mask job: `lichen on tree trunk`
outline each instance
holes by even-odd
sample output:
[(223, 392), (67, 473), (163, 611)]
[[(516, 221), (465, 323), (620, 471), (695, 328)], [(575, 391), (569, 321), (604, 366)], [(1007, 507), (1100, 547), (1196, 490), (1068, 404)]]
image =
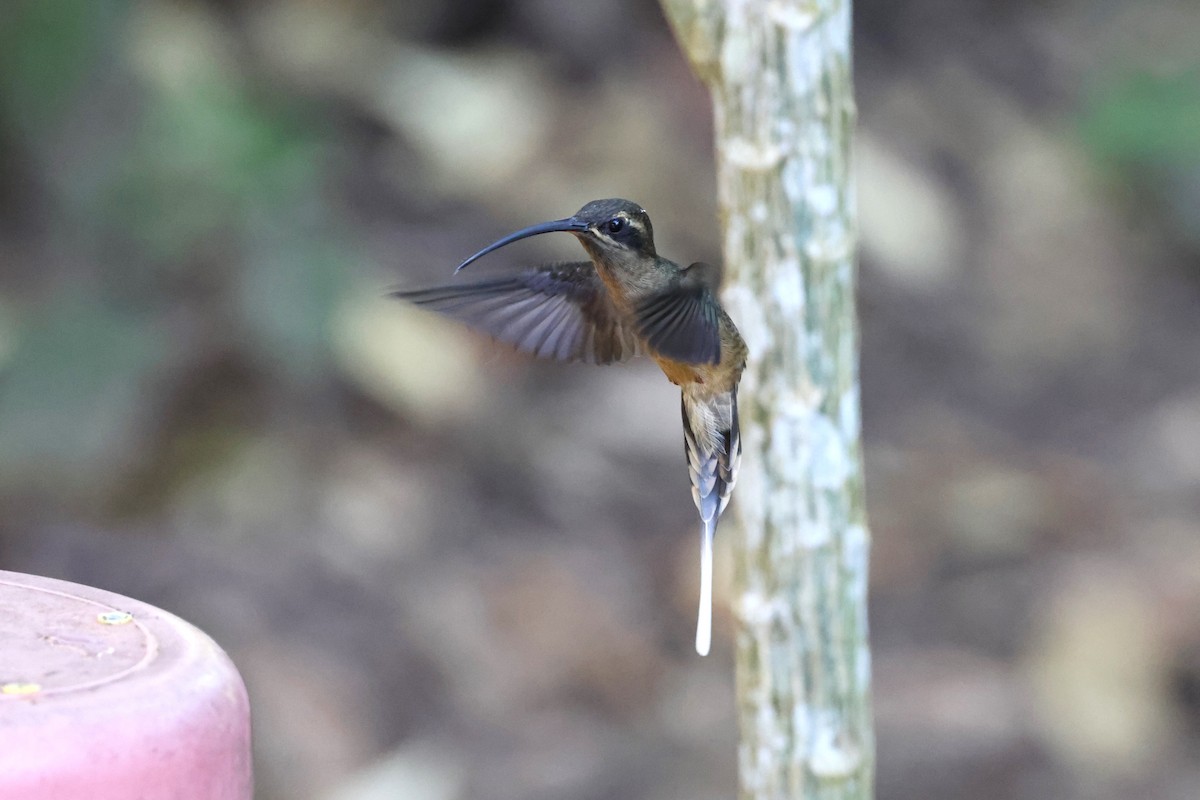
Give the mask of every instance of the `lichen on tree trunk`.
[(849, 0), (662, 0), (676, 35), (698, 75), (708, 85), (714, 101), (719, 196), (724, 225), (725, 303), (751, 349), (740, 395), (744, 454), (735, 503), (741, 528), (736, 564), (737, 684), (740, 723), (739, 772), (741, 798), (871, 798), (873, 791), (873, 740), (870, 709), (870, 667), (866, 615), (868, 536), (865, 518), (860, 437), (857, 334), (854, 302), (856, 220), (850, 157), (854, 121)]

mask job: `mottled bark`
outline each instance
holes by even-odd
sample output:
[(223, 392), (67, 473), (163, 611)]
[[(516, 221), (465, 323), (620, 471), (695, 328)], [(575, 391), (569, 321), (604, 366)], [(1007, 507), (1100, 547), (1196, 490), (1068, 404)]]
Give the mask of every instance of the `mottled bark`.
[(856, 220), (850, 157), (853, 122), (849, 0), (662, 0), (679, 41), (714, 99), (719, 199), (724, 222), (725, 302), (751, 349), (740, 395), (744, 456), (734, 502), (741, 527), (736, 563), (737, 685), (741, 732), (739, 765), (741, 798), (870, 798), (873, 792), (873, 741), (870, 710), (870, 667), (866, 615), (868, 536), (864, 509), (854, 297)]

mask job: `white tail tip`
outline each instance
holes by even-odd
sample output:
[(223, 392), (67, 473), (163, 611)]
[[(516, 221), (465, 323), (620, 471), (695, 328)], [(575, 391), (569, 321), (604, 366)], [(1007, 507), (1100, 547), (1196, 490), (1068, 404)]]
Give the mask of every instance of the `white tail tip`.
[(709, 654), (711, 643), (712, 617), (713, 552), (713, 538), (710, 526), (703, 524), (701, 558), (701, 580), (696, 642), (696, 649), (699, 655), (704, 656)]

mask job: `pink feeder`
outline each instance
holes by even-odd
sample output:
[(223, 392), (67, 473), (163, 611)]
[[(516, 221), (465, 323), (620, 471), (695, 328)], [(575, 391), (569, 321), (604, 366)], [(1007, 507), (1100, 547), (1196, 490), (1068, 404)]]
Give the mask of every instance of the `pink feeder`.
[(207, 635), (177, 617), (141, 602), (82, 585), (0, 570), (0, 798), (7, 800), (157, 800), (249, 800), (252, 795), (249, 711), (245, 687), (228, 657)]

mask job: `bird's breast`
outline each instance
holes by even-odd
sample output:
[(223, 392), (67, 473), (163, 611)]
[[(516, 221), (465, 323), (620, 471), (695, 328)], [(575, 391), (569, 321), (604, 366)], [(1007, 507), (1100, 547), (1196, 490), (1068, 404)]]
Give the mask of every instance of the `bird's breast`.
[(691, 364), (670, 359), (653, 353), (652, 356), (668, 379), (685, 390), (704, 395), (717, 394), (730, 391), (736, 387), (739, 375), (737, 371), (731, 370), (725, 358), (718, 364)]
[(660, 356), (654, 355), (655, 360), (668, 379), (674, 384), (682, 386), (699, 382), (703, 384), (705, 375), (700, 374), (702, 367), (677, 361)]
[(652, 351), (648, 354), (654, 359), (668, 379), (685, 390), (690, 389), (705, 395), (722, 393), (736, 389), (745, 363), (745, 347), (733, 329), (733, 335), (727, 339), (723, 335), (719, 363), (690, 363), (675, 360)]

